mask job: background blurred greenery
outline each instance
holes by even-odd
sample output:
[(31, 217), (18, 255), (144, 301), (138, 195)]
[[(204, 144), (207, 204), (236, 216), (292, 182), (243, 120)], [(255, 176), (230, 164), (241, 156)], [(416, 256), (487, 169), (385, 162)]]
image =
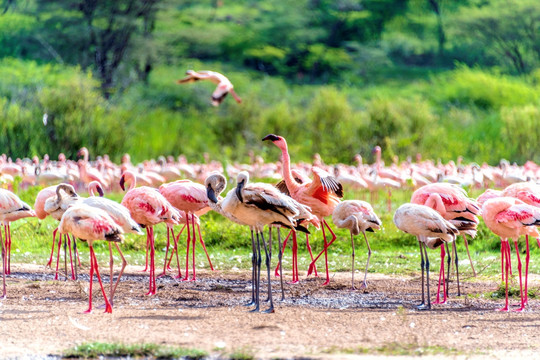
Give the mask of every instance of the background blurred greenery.
[[(154, 0), (92, 1), (0, 0), (0, 150), (15, 158), (47, 153), (55, 158), (60, 151), (73, 158), (80, 146), (87, 146), (93, 155), (108, 153), (116, 162), (125, 151), (136, 161), (156, 156), (185, 154), (190, 161), (202, 161), (203, 151), (220, 160), (247, 161), (249, 149), (271, 161), (278, 160), (277, 154), (259, 140), (268, 133), (279, 133), (288, 139), (293, 160), (307, 160), (317, 151), (326, 162), (351, 162), (357, 152), (370, 161), (372, 146), (380, 144), (385, 158), (414, 156), (420, 151), (425, 157), (446, 160), (462, 155), (469, 161), (497, 163), (502, 157), (520, 163), (528, 159), (540, 161), (538, 120), (540, 65), (540, 3), (535, 0), (241, 0)], [(217, 109), (209, 105), (214, 85), (206, 82), (179, 86), (175, 82), (188, 69), (212, 69), (228, 75), (244, 102), (239, 105), (228, 99)]]

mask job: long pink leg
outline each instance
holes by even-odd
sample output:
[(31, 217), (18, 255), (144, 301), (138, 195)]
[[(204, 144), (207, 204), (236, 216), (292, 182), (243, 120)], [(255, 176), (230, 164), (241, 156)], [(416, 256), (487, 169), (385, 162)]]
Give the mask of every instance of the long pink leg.
[[(441, 245), (441, 261), (438, 287), (437, 296), (435, 301), (434, 304), (445, 304), (447, 300), (445, 278), (445, 269), (444, 265), (445, 253), (444, 245), (445, 244)], [(440, 301), (440, 293), (441, 283), (442, 281), (443, 295), (443, 299), (444, 300)]]
[(186, 214), (186, 218), (188, 235), (186, 245), (187, 243), (186, 256), (186, 270), (184, 278), (180, 281), (188, 281), (189, 279), (189, 255), (191, 239), (191, 234), (189, 220), (189, 216), (190, 215)]
[(55, 278), (53, 279), (58, 280), (59, 278), (59, 266), (60, 250), (62, 242), (62, 237), (60, 234), (58, 241), (57, 256), (56, 267)]
[(197, 224), (197, 226), (199, 237), (199, 242), (200, 242), (207, 257), (210, 267), (211, 271), (214, 271), (214, 268), (208, 253), (204, 242), (201, 234), (200, 225)]
[(530, 256), (529, 247), (529, 238), (527, 234), (526, 237), (526, 264), (525, 277), (524, 304), (527, 305), (528, 303), (528, 273)]
[(155, 275), (153, 271), (154, 248), (153, 245), (153, 227), (148, 225), (147, 230), (147, 236), (148, 240), (147, 241), (149, 245), (148, 249), (149, 261), (149, 291), (145, 294), (148, 295), (153, 295), (155, 294), (154, 287), (154, 277)]
[(192, 215), (192, 267), (193, 272), (192, 279), (189, 281), (196, 281), (196, 270), (195, 253), (196, 239), (197, 239), (195, 231), (195, 215)]
[(11, 273), (10, 270), (10, 259), (11, 245), (11, 241), (9, 231), (9, 229), (7, 225), (4, 225), (5, 240), (6, 248), (6, 275), (8, 275)]
[(186, 227), (185, 223), (184, 225), (176, 237), (175, 238), (174, 232), (174, 228), (170, 228), (173, 236), (174, 246), (173, 253), (171, 253), (171, 257), (170, 257), (168, 262), (167, 267), (170, 268), (170, 264), (175, 253), (177, 261), (178, 266), (179, 274), (176, 278), (180, 278), (181, 276), (181, 272), (179, 263), (178, 252), (178, 243), (180, 235), (181, 235)]
[(114, 294), (118, 285), (125, 268), (127, 266), (127, 262), (118, 244), (118, 243), (115, 242), (116, 249), (117, 249), (122, 260), (122, 267), (118, 275), (117, 280), (114, 286), (114, 288), (112, 288), (110, 296), (110, 301), (112, 307), (113, 303)]
[[(69, 254), (72, 277), (71, 278), (72, 280), (76, 280), (75, 272), (74, 270), (72, 253), (71, 246), (71, 239), (70, 237), (68, 233), (67, 238), (67, 246), (69, 250)], [(73, 239), (74, 241), (76, 240), (74, 239)]]
[[(179, 275), (175, 276), (175, 279), (179, 279), (182, 277), (181, 272), (181, 270), (179, 260), (178, 250), (179, 238), (185, 227), (185, 224), (176, 238), (174, 232), (174, 231), (172, 228), (171, 230), (174, 242), (174, 251), (176, 258), (177, 262), (178, 274)], [(172, 260), (173, 254), (171, 254), (171, 258), (170, 258), (169, 262)]]
[(96, 257), (95, 252), (92, 245), (90, 243), (91, 255), (92, 255), (94, 262), (94, 267), (98, 281), (100, 285), (104, 299), (106, 308), (105, 313), (112, 313), (112, 307), (109, 301), (105, 292), (101, 278), (99, 272), (98, 265)]
[(292, 281), (289, 283), (294, 284), (299, 283), (298, 266), (298, 260), (297, 255), (298, 249), (297, 240), (297, 236), (296, 232), (292, 229)]
[[(315, 266), (316, 261), (317, 261), (324, 252), (325, 256), (326, 264), (327, 262), (327, 250), (328, 248), (336, 239), (337, 238), (328, 225), (324, 219), (322, 222), (322, 226), (324, 242), (324, 248), (315, 258), (311, 263), (309, 266), (307, 275), (309, 276), (313, 271)], [(324, 229), (325, 224), (331, 233), (333, 237), (331, 241), (328, 244), (326, 241), (326, 237)], [(329, 279), (328, 266), (326, 270), (327, 272), (327, 281), (329, 281)], [(323, 285), (327, 285), (326, 281)]]
[(2, 295), (0, 299), (5, 299), (6, 297), (7, 292), (6, 285), (6, 276), (5, 271), (6, 265), (5, 246), (2, 237), (1, 228), (0, 230), (0, 238), (1, 250), (2, 266), (2, 270), (3, 286)]
[(520, 287), (520, 294), (521, 304), (520, 308), (515, 310), (519, 312), (523, 311), (525, 306), (523, 289), (522, 278), (522, 264), (520, 258), (518, 246), (517, 239), (514, 239), (514, 243), (517, 257), (518, 266), (518, 270)]
[(92, 295), (93, 281), (94, 261), (92, 255), (93, 248), (90, 245), (90, 264), (89, 283), (89, 306), (87, 310), (83, 312), (86, 313), (91, 313), (92, 311)]
[(58, 229), (57, 227), (53, 232), (53, 239), (51, 252), (49, 261), (48, 262), (46, 265), (46, 267), (50, 267), (52, 266), (52, 262), (54, 253), (54, 251), (56, 244), (56, 236)]
[(507, 311), (509, 310), (508, 297), (508, 289), (509, 267), (509, 254), (507, 250), (508, 241), (504, 240), (502, 241), (503, 251), (502, 249), (505, 265), (505, 276), (506, 274), (505, 281), (505, 307), (501, 308), (502, 309), (497, 309), (497, 311)]
[(505, 280), (504, 276), (504, 272), (505, 266), (504, 268), (505, 262), (505, 255), (504, 246), (504, 242), (501, 238), (501, 281), (503, 281)]
[[(312, 249), (309, 242), (309, 234), (306, 233), (306, 246), (310, 255), (312, 262), (314, 259), (314, 255), (313, 257)], [(318, 277), (318, 274), (317, 269), (315, 264), (314, 267), (314, 276), (317, 277)]]
[(168, 255), (170, 243), (170, 234), (171, 230), (167, 225), (167, 239), (166, 252), (164, 260), (163, 272), (157, 276), (158, 278), (166, 275), (166, 271), (168, 270), (167, 261), (168, 263)]
[[(285, 239), (282, 246), (282, 254), (284, 254), (284, 250), (285, 252), (287, 242), (292, 233), (292, 230), (291, 230), (288, 235)], [(278, 277), (280, 276), (279, 270), (280, 268), (281, 262), (278, 262), (278, 264), (276, 267), (275, 272), (275, 276)]]
[(330, 281), (328, 263), (328, 255), (327, 251), (328, 247), (327, 243), (326, 234), (324, 230), (325, 225), (332, 235), (332, 239), (330, 242), (330, 244), (334, 242), (335, 241), (337, 237), (336, 236), (331, 229), (326, 221), (326, 220), (323, 219), (323, 223), (322, 230), (323, 228), (324, 248), (325, 257), (326, 275), (326, 281), (322, 284), (323, 286), (328, 285)]
[(145, 268), (141, 271), (144, 272), (148, 271), (149, 263), (149, 255), (150, 241), (148, 227), (147, 228), (147, 240), (146, 247), (145, 264)]

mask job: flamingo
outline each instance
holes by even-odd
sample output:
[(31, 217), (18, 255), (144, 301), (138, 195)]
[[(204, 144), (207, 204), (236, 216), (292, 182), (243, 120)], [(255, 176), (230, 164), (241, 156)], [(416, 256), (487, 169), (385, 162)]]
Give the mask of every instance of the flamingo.
[(177, 81), (178, 84), (181, 84), (195, 82), (201, 80), (208, 80), (218, 85), (217, 86), (212, 95), (212, 106), (219, 106), (224, 99), (228, 93), (231, 93), (237, 103), (241, 103), (242, 101), (240, 97), (234, 92), (233, 86), (229, 79), (222, 74), (217, 72), (211, 71), (198, 71), (198, 72), (189, 69), (186, 73), (186, 77)]
[(133, 219), (147, 230), (147, 249), (150, 248), (150, 261), (149, 290), (147, 295), (155, 295), (157, 291), (155, 277), (155, 256), (154, 235), (153, 226), (164, 221), (169, 225), (177, 225), (181, 219), (181, 214), (161, 195), (157, 189), (144, 186), (136, 188), (135, 174), (130, 171), (126, 171), (121, 175), (120, 184), (122, 190), (125, 190), (125, 184), (128, 183), (129, 187), (121, 203), (124, 206), (128, 209)]
[[(339, 198), (343, 197), (343, 190), (341, 184), (335, 180), (336, 179), (323, 170), (316, 167), (312, 167), (313, 181), (307, 182), (301, 184), (295, 180), (291, 172), (289, 155), (286, 141), (283, 137), (272, 134), (269, 134), (261, 140), (271, 140), (282, 152), (282, 175), (292, 198), (300, 203), (309, 207), (314, 215), (318, 218), (321, 224), (323, 234), (324, 246), (323, 251), (325, 255), (326, 275), (326, 280), (322, 285), (327, 285), (330, 280), (328, 267), (327, 244), (328, 243), (325, 231), (325, 225), (332, 236), (332, 242), (337, 238), (324, 218), (331, 215), (336, 207), (340, 202)], [(308, 270), (308, 276), (314, 270), (315, 261), (312, 261)], [(293, 244), (297, 241), (293, 232)]]
[(74, 236), (88, 242), (90, 253), (90, 272), (89, 279), (90, 283), (89, 296), (89, 306), (85, 313), (90, 313), (92, 310), (92, 295), (93, 273), (95, 271), (102, 291), (105, 302), (105, 313), (112, 313), (112, 307), (105, 292), (98, 269), (98, 265), (93, 246), (93, 241), (101, 239), (120, 243), (123, 239), (123, 231), (105, 211), (98, 208), (80, 203), (67, 209), (63, 215), (58, 227), (60, 234), (66, 234), (70, 233)]
[[(201, 234), (197, 213), (205, 212), (210, 209), (208, 205), (208, 198), (206, 193), (206, 189), (203, 185), (187, 180), (180, 180), (172, 183), (167, 183), (160, 186), (159, 191), (175, 208), (185, 212), (186, 214), (187, 229), (188, 233), (187, 239), (186, 260), (186, 272), (183, 281), (189, 281), (189, 259), (190, 241), (192, 244), (192, 259), (193, 273), (191, 281), (196, 281), (195, 264), (195, 247), (197, 236), (195, 232), (195, 224), (197, 221), (197, 228), (199, 236), (199, 240), (207, 257), (212, 272), (214, 269)], [(167, 252), (165, 258), (164, 272), (165, 274), (167, 259)], [(193, 231), (190, 231), (190, 217)], [(181, 276), (179, 268), (179, 277)]]
[[(477, 203), (472, 199), (468, 198), (466, 192), (461, 188), (455, 185), (444, 183), (432, 183), (424, 186), (416, 190), (411, 197), (411, 202), (417, 204), (428, 206), (435, 210), (460, 230), (465, 242), (466, 249), (474, 276), (476, 275), (468, 247), (467, 239), (465, 234), (475, 238), (477, 225), (479, 222), (477, 215), (480, 215), (480, 209)], [(454, 242), (452, 245), (454, 254), (457, 277), (458, 291), (458, 296), (460, 296), (459, 274), (458, 266), (457, 249)], [(444, 279), (444, 265), (445, 249), (441, 246), (441, 259), (440, 278)], [(443, 298), (442, 303), (445, 303), (448, 291), (443, 282)], [(448, 267), (450, 267), (450, 252), (447, 248), (449, 254), (448, 263)], [(438, 290), (436, 303), (440, 303)], [(450, 274), (448, 269), (448, 279)]]
[[(129, 210), (124, 206), (112, 200), (103, 197), (104, 192), (99, 183), (100, 182), (94, 181), (89, 184), (89, 193), (93, 196), (81, 200), (83, 204), (103, 210), (111, 217), (116, 224), (122, 228), (123, 233), (132, 233), (140, 235), (144, 235), (139, 226), (131, 217)], [(127, 262), (117, 242), (113, 242), (122, 260), (122, 266), (113, 288), (113, 267), (112, 244), (113, 243), (109, 242), (110, 266), (110, 292), (109, 299), (111, 304), (113, 304), (114, 293), (119, 283), (121, 277), (127, 265)], [(100, 196), (98, 197), (94, 196), (94, 192), (97, 192)]]
[[(400, 206), (394, 214), (393, 221), (397, 228), (405, 232), (416, 236), (420, 246), (422, 277), (422, 301), (418, 308), (420, 310), (431, 309), (429, 278), (429, 261), (426, 246), (432, 249), (441, 246), (445, 243), (454, 241), (459, 232), (457, 228), (451, 223), (443, 218), (438, 212), (427, 206), (411, 203), (407, 203)], [(425, 301), (424, 282), (424, 270), (426, 271), (427, 287), (427, 305)]]
[(238, 219), (239, 223), (249, 226), (252, 234), (256, 232), (257, 243), (252, 239), (253, 252), (252, 261), (253, 265), (252, 276), (252, 297), (255, 307), (252, 311), (259, 311), (260, 273), (261, 258), (260, 239), (265, 250), (268, 281), (268, 294), (271, 306), (265, 312), (274, 312), (270, 278), (270, 268), (271, 252), (262, 232), (264, 225), (277, 224), (289, 228), (296, 228), (303, 231), (303, 227), (298, 227), (294, 218), (300, 212), (288, 196), (284, 195), (271, 185), (262, 183), (249, 183), (249, 174), (243, 171), (238, 174), (237, 181), (237, 187), (229, 192), (226, 197), (220, 202), (216, 197), (215, 189), (224, 189), (226, 182), (223, 176), (214, 175), (206, 180), (208, 197), (212, 207), (224, 214), (229, 214), (234, 219)]
[(19, 219), (27, 217), (35, 217), (36, 215), (29, 205), (24, 202), (16, 195), (10, 191), (0, 188), (0, 220), (4, 225), (4, 229), (5, 241), (2, 239), (0, 230), (0, 241), (2, 248), (2, 274), (3, 280), (2, 299), (6, 297), (6, 284), (5, 275), (10, 273), (10, 260), (11, 238), (10, 223)]
[[(19, 219), (29, 217), (35, 217), (36, 215), (29, 205), (24, 202), (15, 194), (8, 190), (0, 189), (0, 220), (3, 224), (4, 228), (6, 254), (5, 255), (6, 269), (5, 273), (9, 275), (11, 273), (10, 268), (11, 246), (12, 242), (11, 235), (10, 223)], [(1, 240), (1, 231), (0, 233), (0, 242)]]
[[(536, 226), (540, 225), (540, 209), (536, 207), (526, 204), (518, 199), (510, 197), (491, 198), (484, 203), (482, 209), (482, 216), (487, 227), (494, 233), (501, 238), (502, 245), (501, 246), (503, 250), (501, 255), (505, 264), (505, 306), (498, 311), (508, 311), (508, 275), (510, 264), (509, 262), (511, 249), (508, 239), (513, 239), (517, 257), (520, 287), (521, 307), (515, 311), (522, 311), (525, 307), (526, 303), (523, 289), (521, 268), (522, 268), (518, 247), (518, 238), (522, 235), (531, 235), (537, 237), (539, 236)], [(529, 257), (528, 247), (528, 237), (527, 240), (527, 257)], [(525, 277), (525, 284), (529, 280)]]
[[(371, 250), (365, 231), (373, 232), (379, 229), (382, 223), (369, 203), (359, 200), (346, 200), (338, 204), (334, 210), (332, 217), (333, 223), (339, 228), (345, 228), (349, 229), (351, 237), (352, 253), (352, 288), (354, 291), (354, 262), (355, 258), (354, 241), (354, 235), (358, 235), (361, 231), (364, 236), (368, 251), (368, 256), (366, 264), (363, 285), (367, 289), (367, 273), (371, 254)], [(327, 245), (330, 246), (331, 242)]]
[[(42, 209), (53, 218), (60, 221), (63, 215), (68, 208), (73, 205), (81, 199), (70, 184), (63, 183), (56, 186), (55, 195), (46, 198)], [(70, 252), (70, 262), (73, 281), (77, 278), (76, 273), (76, 269), (74, 269), (73, 264), (71, 250), (71, 238), (68, 234), (64, 234), (64, 243), (65, 263), (66, 279), (67, 277), (67, 253), (68, 247)], [(55, 276), (55, 280), (58, 280), (58, 272), (60, 253), (60, 248), (62, 241), (59, 235)], [(76, 246), (76, 239), (73, 239), (73, 247), (75, 255), (78, 256), (78, 252)], [(53, 250), (50, 255), (53, 256)], [(53, 243), (53, 249), (54, 247), (54, 241)], [(46, 194), (43, 195), (45, 198)]]

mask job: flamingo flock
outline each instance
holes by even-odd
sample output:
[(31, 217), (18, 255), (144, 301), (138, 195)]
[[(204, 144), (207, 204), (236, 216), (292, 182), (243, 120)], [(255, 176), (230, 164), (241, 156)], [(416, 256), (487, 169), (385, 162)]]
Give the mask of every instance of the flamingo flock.
[[(383, 190), (387, 196), (387, 212), (392, 213), (392, 189), (413, 190), (410, 202), (395, 209), (393, 220), (398, 229), (417, 237), (420, 249), (422, 280), (422, 298), (418, 309), (430, 309), (432, 304), (447, 303), (451, 259), (455, 262), (457, 295), (460, 296), (457, 239), (463, 237), (472, 272), (476, 274), (469, 252), (467, 238), (476, 236), (481, 217), (488, 228), (501, 239), (501, 277), (506, 285), (506, 304), (501, 310), (508, 311), (508, 281), (511, 270), (511, 240), (515, 247), (521, 299), (518, 311), (526, 309), (529, 260), (529, 236), (540, 239), (537, 228), (540, 224), (540, 166), (530, 162), (520, 167), (504, 160), (496, 167), (458, 162), (437, 163), (417, 157), (415, 162), (409, 159), (400, 163), (397, 158), (387, 167), (382, 160), (380, 147), (373, 148), (374, 164), (364, 164), (361, 155), (354, 156), (356, 165), (325, 165), (319, 154), (312, 163), (292, 163), (286, 139), (282, 136), (270, 134), (261, 139), (275, 145), (279, 151), (278, 161), (270, 162), (252, 154), (251, 164), (231, 164), (226, 167), (206, 156), (203, 164), (189, 164), (185, 157), (165, 157), (133, 165), (128, 154), (123, 156), (121, 165), (114, 164), (105, 154), (90, 161), (89, 149), (83, 148), (77, 154), (82, 158), (73, 162), (61, 154), (56, 162), (47, 157), (11, 160), (5, 155), (0, 156), (0, 217), (5, 229), (0, 234), (2, 249), (2, 298), (7, 295), (6, 276), (10, 274), (11, 222), (27, 217), (42, 219), (50, 216), (59, 222), (53, 233), (52, 250), (47, 266), (51, 266), (56, 251), (55, 279), (58, 279), (61, 245), (63, 240), (66, 277), (76, 281), (80, 264), (77, 239), (87, 242), (90, 252), (90, 290), (88, 312), (92, 311), (92, 284), (95, 273), (105, 300), (105, 312), (112, 312), (114, 295), (127, 263), (119, 247), (126, 233), (143, 235), (142, 228), (146, 229), (146, 268), (149, 273), (148, 297), (157, 294), (156, 278), (167, 274), (175, 256), (178, 269), (177, 279), (196, 282), (195, 247), (200, 244), (212, 271), (214, 267), (202, 236), (200, 217), (212, 210), (233, 222), (248, 227), (251, 235), (252, 291), (248, 305), (253, 306), (252, 311), (260, 311), (262, 248), (267, 272), (269, 306), (264, 312), (274, 312), (271, 283), (272, 249), (272, 228), (278, 228), (278, 264), (273, 273), (283, 281), (282, 258), (289, 238), (292, 243), (292, 285), (299, 282), (297, 231), (306, 233), (306, 244), (311, 259), (306, 274), (318, 276), (316, 263), (324, 254), (325, 276), (323, 286), (330, 283), (329, 252), (337, 237), (331, 225), (349, 230), (351, 245), (351, 287), (355, 290), (355, 236), (362, 233), (366, 244), (367, 257), (361, 286), (366, 288), (371, 249), (366, 233), (380, 230), (384, 225), (369, 202), (364, 199), (342, 200), (345, 194), (364, 197), (364, 190), (369, 191), (371, 203)], [(108, 241), (110, 257), (110, 287), (107, 295), (102, 282), (93, 243), (98, 240)], [(167, 227), (167, 242), (162, 274), (157, 275), (154, 227), (162, 223)], [(431, 302), (428, 249), (440, 248), (441, 257), (436, 300)], [(17, 176), (23, 189), (32, 186), (43, 187), (35, 199), (34, 210), (10, 190)], [(309, 240), (320, 229), (322, 233), (322, 250), (314, 257)], [(185, 273), (182, 277), (179, 253), (180, 236), (186, 231)], [(525, 275), (523, 280), (518, 240), (524, 234), (526, 244)], [(122, 258), (122, 266), (114, 282), (113, 245)], [(183, 83), (204, 79), (212, 80), (211, 74), (189, 72)], [(106, 198), (103, 193), (125, 191), (121, 204)], [(239, 101), (231, 86), (212, 98), (218, 105), (229, 91)], [(477, 199), (470, 198), (465, 189), (485, 189)], [(282, 246), (279, 227), (290, 231)], [(251, 182), (251, 178), (271, 180), (276, 186), (261, 182)], [(236, 181), (235, 187), (223, 196), (228, 182)], [(78, 194), (87, 190), (92, 196), (84, 198)], [(268, 238), (264, 233), (265, 226), (270, 228)], [(67, 274), (69, 256), (71, 276)]]

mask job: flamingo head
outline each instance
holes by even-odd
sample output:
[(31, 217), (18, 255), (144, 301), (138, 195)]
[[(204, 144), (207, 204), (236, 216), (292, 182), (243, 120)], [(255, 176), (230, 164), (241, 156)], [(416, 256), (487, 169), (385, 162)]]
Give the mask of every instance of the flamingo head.
[(377, 146), (374, 147), (372, 151), (373, 154), (380, 154), (381, 152), (381, 147), (377, 145)]
[(274, 134), (270, 134), (261, 139), (264, 141), (269, 140), (273, 142), (276, 146), (282, 150), (286, 150), (287, 149), (287, 145), (286, 140), (282, 137)]

